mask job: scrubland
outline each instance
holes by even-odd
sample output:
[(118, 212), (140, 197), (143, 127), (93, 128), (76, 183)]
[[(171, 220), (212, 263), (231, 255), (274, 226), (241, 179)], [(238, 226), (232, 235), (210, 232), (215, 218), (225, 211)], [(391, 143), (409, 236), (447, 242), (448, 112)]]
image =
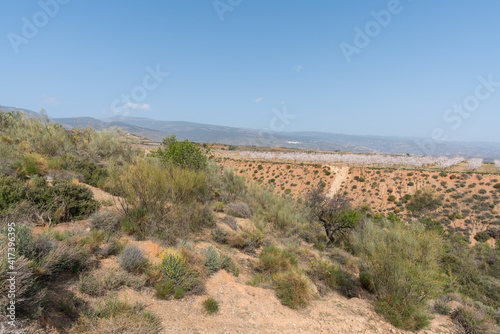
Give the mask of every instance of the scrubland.
[[(8, 276), (10, 264), (16, 269), (16, 323), (30, 333), (60, 333), (277, 332), (311, 332), (376, 333), (422, 331), (430, 333), (496, 333), (500, 319), (500, 243), (491, 242), (499, 238), (495, 225), (500, 184), (495, 183), (495, 175), (352, 167), (345, 179), (338, 182), (334, 165), (221, 160), (215, 150), (173, 137), (166, 138), (159, 149), (146, 152), (119, 131), (95, 131), (89, 128), (68, 130), (45, 119), (29, 119), (14, 113), (0, 113), (0, 304), (3, 325), (7, 328)], [(8, 263), (9, 233), (15, 233), (15, 263)], [(466, 218), (473, 225), (483, 224), (480, 230), (467, 231)], [(464, 221), (464, 227), (453, 227), (453, 222)], [(440, 219), (448, 213), (449, 224)]]

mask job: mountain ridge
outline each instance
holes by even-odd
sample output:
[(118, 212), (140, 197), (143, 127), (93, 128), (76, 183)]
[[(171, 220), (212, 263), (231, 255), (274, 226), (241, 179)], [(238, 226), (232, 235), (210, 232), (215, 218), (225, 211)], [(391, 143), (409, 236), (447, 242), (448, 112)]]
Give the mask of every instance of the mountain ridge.
[[(85, 116), (81, 117), (53, 118), (50, 119), (67, 127), (88, 126), (97, 129), (106, 129), (117, 127), (128, 133), (147, 138), (160, 143), (164, 137), (174, 134), (181, 140), (187, 139), (195, 142), (216, 143), (231, 145), (279, 147), (322, 150), (327, 151), (340, 151), (358, 153), (401, 154), (424, 155), (459, 155), (489, 159), (500, 158), (500, 143), (490, 142), (445, 142), (435, 146), (432, 154), (424, 154), (416, 142), (423, 140), (422, 138), (370, 135), (353, 135), (312, 131), (278, 132), (270, 133), (253, 129), (182, 121), (165, 121), (142, 117), (135, 117), (117, 116), (100, 119)], [(0, 106), (1, 111), (12, 111), (19, 110), (36, 117), (38, 113), (27, 109), (14, 107)]]

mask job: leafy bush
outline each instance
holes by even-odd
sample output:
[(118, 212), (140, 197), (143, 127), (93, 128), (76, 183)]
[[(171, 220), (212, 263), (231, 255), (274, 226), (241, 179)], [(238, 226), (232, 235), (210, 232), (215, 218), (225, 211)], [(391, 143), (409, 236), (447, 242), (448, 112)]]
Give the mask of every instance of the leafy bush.
[(437, 294), (441, 287), (441, 281), (439, 275), (439, 261), (442, 254), (442, 242), (436, 232), (426, 231), (421, 225), (407, 225), (397, 222), (387, 222), (385, 226), (375, 225), (372, 221), (367, 221), (363, 229), (355, 231), (353, 235), (353, 244), (355, 253), (363, 259), (368, 265), (367, 271), (372, 275), (377, 295), (379, 300), (377, 309), (390, 321), (396, 326), (407, 329), (418, 329), (426, 323), (425, 309), (427, 300)]
[(93, 199), (92, 193), (89, 189), (66, 180), (54, 180), (51, 187), (43, 178), (37, 177), (33, 177), (27, 184), (22, 181), (9, 177), (0, 176), (0, 212), (5, 212), (7, 209), (15, 207), (23, 201), (27, 201), (38, 208), (38, 210), (42, 212), (41, 216), (50, 221), (60, 222), (84, 218), (98, 209), (99, 203)]
[(145, 264), (146, 260), (140, 249), (135, 246), (129, 246), (125, 247), (118, 259), (118, 261), (121, 267), (129, 272), (136, 271), (142, 267)]
[(210, 297), (209, 297), (203, 301), (203, 306), (205, 310), (208, 314), (213, 314), (219, 311), (218, 303), (214, 298)]
[(277, 296), (280, 300), (282, 304), (291, 308), (296, 309), (306, 307), (311, 299), (312, 295), (307, 282), (301, 275), (294, 271), (289, 271), (284, 273), (282, 272), (273, 275), (274, 288), (275, 288)]
[(0, 214), (4, 213), (8, 209), (13, 207), (20, 202), (26, 197), (27, 187), (25, 183), (18, 179), (14, 177), (10, 176), (0, 176)]
[(163, 139), (163, 150), (161, 147), (153, 154), (166, 163), (172, 163), (182, 168), (197, 170), (206, 169), (208, 162), (206, 154), (210, 151), (208, 149), (204, 152), (194, 143), (188, 140), (178, 141), (175, 135), (172, 135)]
[(84, 182), (95, 187), (103, 187), (109, 174), (107, 170), (104, 166), (91, 161), (70, 157), (67, 169), (74, 171), (81, 175), (82, 175), (83, 181)]

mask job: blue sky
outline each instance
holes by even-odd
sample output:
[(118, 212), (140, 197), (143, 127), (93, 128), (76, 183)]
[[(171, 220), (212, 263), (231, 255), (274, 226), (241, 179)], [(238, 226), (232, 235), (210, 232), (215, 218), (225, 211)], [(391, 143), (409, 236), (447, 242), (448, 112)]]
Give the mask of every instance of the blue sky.
[(418, 137), (454, 140), (500, 141), (500, 64), (499, 21), (500, 4), (497, 0), (457, 1), (404, 0), (372, 1), (291, 0), (287, 1), (252, 0), (130, 1), (25, 0), (21, 1), (3, 1), (0, 5), (2, 16), (0, 23), (0, 105), (21, 107), (38, 111), (42, 107), (53, 117), (91, 116), (99, 119), (121, 114), (167, 120), (178, 120), (261, 129), (268, 128), (276, 112), (293, 115), (278, 128), (284, 131), (311, 130), (336, 133)]

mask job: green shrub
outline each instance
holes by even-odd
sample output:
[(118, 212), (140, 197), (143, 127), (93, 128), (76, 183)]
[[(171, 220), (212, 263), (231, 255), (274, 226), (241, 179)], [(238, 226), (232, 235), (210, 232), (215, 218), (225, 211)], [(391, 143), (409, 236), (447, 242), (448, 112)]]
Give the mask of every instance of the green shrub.
[(184, 297), (186, 290), (184, 287), (180, 286), (181, 287), (176, 287), (174, 291), (174, 298), (177, 299), (182, 299)]
[(160, 281), (154, 287), (156, 292), (155, 293), (156, 298), (161, 299), (168, 299), (172, 293), (172, 292), (174, 288), (172, 282), (173, 281)]
[(353, 235), (353, 245), (356, 255), (360, 256), (368, 265), (367, 270), (372, 276), (379, 301), (377, 309), (394, 325), (402, 328), (415, 330), (421, 328), (427, 321), (425, 316), (426, 302), (440, 291), (442, 285), (440, 275), (439, 261), (442, 254), (442, 242), (437, 233), (425, 230), (422, 225), (406, 225), (397, 221), (385, 223), (385, 226), (368, 221), (362, 230), (357, 230)]
[(82, 176), (83, 180), (82, 181), (92, 186), (97, 187), (103, 187), (109, 174), (107, 170), (104, 166), (91, 161), (70, 157), (67, 169), (74, 171)]
[(420, 330), (426, 327), (430, 324), (430, 320), (429, 315), (425, 312), (424, 308), (411, 304), (406, 304), (404, 300), (396, 296), (384, 297), (378, 299), (375, 303), (375, 310), (380, 314), (384, 315), (385, 318), (396, 327), (416, 331)]
[(224, 211), (225, 203), (223, 202), (216, 202), (214, 205), (214, 211), (217, 212), (222, 212)]
[(14, 165), (16, 168), (17, 175), (21, 178), (24, 178), (29, 176), (38, 175), (43, 175), (47, 173), (47, 164), (45, 159), (39, 154), (35, 153), (31, 153), (25, 155), (18, 161)]
[(213, 314), (219, 311), (218, 303), (214, 298), (210, 297), (209, 297), (203, 301), (203, 306), (205, 310), (208, 314)]
[(41, 210), (45, 211), (49, 219), (59, 222), (69, 221), (73, 219), (84, 219), (94, 212), (99, 208), (99, 203), (93, 199), (93, 195), (91, 190), (81, 185), (72, 183), (72, 181), (55, 179), (50, 187), (43, 178), (36, 178), (31, 180), (30, 185), (26, 196)]
[(347, 298), (351, 298), (358, 297), (360, 293), (359, 288), (355, 281), (350, 274), (340, 268), (331, 265), (326, 268), (326, 270), (324, 273), (324, 279), (326, 284), (329, 288), (337, 290), (343, 295)]
[(223, 187), (224, 196), (227, 200), (231, 201), (238, 197), (244, 197), (247, 192), (247, 187), (245, 183), (245, 179), (243, 177), (236, 175), (232, 169), (226, 167), (221, 178), (221, 182)]
[(209, 151), (208, 149), (204, 152), (194, 143), (188, 140), (178, 141), (175, 135), (172, 135), (163, 139), (163, 149), (160, 148), (153, 154), (166, 163), (172, 163), (183, 168), (198, 170), (206, 168), (208, 164), (208, 160), (206, 155)]
[(209, 274), (213, 273), (217, 271), (221, 268), (221, 260), (218, 255), (216, 250), (211, 246), (206, 249), (203, 252), (205, 256), (204, 264), (206, 269)]
[(282, 304), (291, 308), (296, 309), (306, 307), (312, 297), (312, 295), (307, 282), (301, 275), (294, 271), (289, 271), (284, 273), (282, 272), (273, 275), (274, 288), (275, 288), (277, 296), (280, 300)]
[(477, 233), (476, 234), (473, 238), (479, 242), (484, 242), (488, 241), (491, 237), (490, 236), (487, 232), (483, 231)]
[(273, 245), (268, 245), (263, 248), (259, 257), (259, 261), (257, 265), (257, 270), (264, 273), (271, 275), (282, 271), (286, 271), (296, 267), (298, 262), (295, 256), (290, 252), (286, 250), (282, 250)]
[(496, 183), (493, 187), (496, 189), (500, 189), (500, 183)]
[(27, 189), (28, 189), (24, 182), (14, 177), (10, 176), (4, 176), (0, 175), (0, 215), (8, 210), (6, 209), (12, 208), (21, 201), (26, 198)]
[(371, 293), (375, 293), (376, 290), (375, 289), (374, 280), (371, 274), (371, 273), (364, 271), (359, 273), (359, 278), (362, 288)]
[(138, 270), (145, 264), (146, 260), (140, 249), (135, 246), (127, 246), (119, 256), (118, 261), (121, 267), (127, 271), (131, 272)]

